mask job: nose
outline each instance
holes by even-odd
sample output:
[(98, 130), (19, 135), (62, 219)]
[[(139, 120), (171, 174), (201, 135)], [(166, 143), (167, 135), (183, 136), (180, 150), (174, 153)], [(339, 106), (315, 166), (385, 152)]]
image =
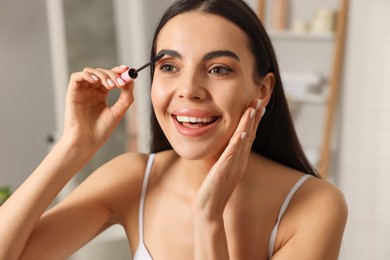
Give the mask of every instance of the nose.
[(199, 72), (190, 72), (182, 75), (182, 79), (179, 84), (180, 84), (177, 90), (177, 96), (181, 99), (185, 99), (193, 101), (204, 101), (208, 96), (208, 92), (205, 84), (205, 80), (204, 80)]

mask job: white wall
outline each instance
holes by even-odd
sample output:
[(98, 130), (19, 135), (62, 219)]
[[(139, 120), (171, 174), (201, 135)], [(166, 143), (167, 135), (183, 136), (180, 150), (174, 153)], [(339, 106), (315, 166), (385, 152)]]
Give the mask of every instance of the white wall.
[(390, 18), (390, 1), (386, 0), (367, 1), (363, 0), (350, 1), (350, 14), (343, 87), (342, 103), (341, 157), (339, 171), (341, 186), (345, 194), (349, 207), (349, 218), (344, 241), (344, 249), (345, 259), (361, 260), (370, 259), (389, 259), (390, 249), (388, 242), (390, 231), (390, 93), (390, 36), (389, 32)]
[(19, 186), (43, 158), (48, 151), (47, 136), (55, 131), (54, 104), (52, 85), (52, 74), (49, 47), (49, 39), (45, 0), (28, 1), (20, 0), (0, 0), (0, 90), (1, 88), (0, 101), (0, 185), (11, 185), (13, 189)]

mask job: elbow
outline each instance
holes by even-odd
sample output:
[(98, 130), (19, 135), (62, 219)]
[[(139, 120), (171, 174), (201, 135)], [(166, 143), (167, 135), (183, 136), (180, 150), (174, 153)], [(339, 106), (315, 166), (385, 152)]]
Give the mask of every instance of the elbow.
[(23, 250), (21, 253), (20, 250), (15, 250), (17, 249), (10, 247), (12, 246), (5, 246), (0, 244), (0, 260), (14, 260), (27, 259), (31, 260), (33, 258), (27, 258), (23, 257)]
[(10, 252), (4, 248), (0, 248), (0, 260), (17, 260), (18, 258), (18, 256), (17, 256), (11, 252)]

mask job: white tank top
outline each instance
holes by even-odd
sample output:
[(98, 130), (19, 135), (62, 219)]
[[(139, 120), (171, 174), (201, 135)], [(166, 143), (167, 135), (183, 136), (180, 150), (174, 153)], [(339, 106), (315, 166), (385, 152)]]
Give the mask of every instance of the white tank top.
[[(150, 154), (147, 164), (144, 176), (143, 184), (140, 198), (139, 209), (139, 244), (135, 254), (133, 260), (153, 260), (153, 259), (144, 242), (144, 209), (146, 193), (150, 174), (151, 170), (154, 160), (155, 154)], [(268, 250), (268, 259), (272, 258), (274, 251), (274, 246), (279, 225), (280, 221), (288, 206), (292, 198), (295, 193), (299, 188), (311, 175), (306, 174), (300, 178), (289, 192), (284, 201), (279, 212), (278, 218), (274, 227), (271, 233)]]

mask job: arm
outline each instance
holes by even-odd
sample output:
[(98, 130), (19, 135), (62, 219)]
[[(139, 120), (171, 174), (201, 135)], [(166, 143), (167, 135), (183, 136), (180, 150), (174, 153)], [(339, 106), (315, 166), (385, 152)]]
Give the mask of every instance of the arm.
[[(0, 259), (19, 259), (28, 243), (30, 237), (36, 227), (46, 225), (45, 222), (40, 221), (42, 215), (58, 193), (75, 174), (78, 170), (82, 168), (107, 139), (133, 101), (132, 92), (133, 84), (116, 85), (123, 89), (119, 99), (111, 108), (106, 105), (107, 94), (112, 88), (107, 80), (109, 78), (115, 82), (119, 74), (127, 68), (116, 68), (111, 71), (99, 69), (86, 69), (82, 72), (72, 74), (68, 89), (66, 101), (65, 127), (63, 135), (58, 143), (38, 167), (31, 175), (0, 208), (0, 234), (2, 234), (0, 244)], [(60, 225), (52, 225), (56, 227)]]
[(342, 193), (334, 186), (322, 180), (316, 180), (312, 185), (308, 185), (296, 195), (295, 202), (290, 206), (283, 218), (294, 226), (294, 231), (288, 232), (289, 236), (284, 236), (279, 240), (280, 242), (272, 259), (275, 260), (292, 260), (296, 259), (303, 260), (337, 260), (348, 215), (346, 202)]
[[(82, 183), (70, 195), (49, 211), (43, 214), (38, 223), (34, 228), (28, 240), (21, 259), (64, 259), (71, 255), (97, 235), (102, 231), (114, 224), (123, 224), (128, 213), (134, 210), (138, 206), (138, 202), (143, 174), (136, 173), (143, 173), (146, 165), (145, 155), (137, 154), (134, 153), (121, 155), (107, 163), (98, 169), (92, 174)], [(128, 165), (132, 166), (129, 171)]]
[(62, 188), (84, 163), (82, 158), (77, 158), (76, 154), (63, 147), (64, 145), (59, 143), (32, 174), (0, 208), (0, 233), (2, 233), (0, 247), (0, 259), (15, 259), (19, 257), (31, 232), (42, 214)]

